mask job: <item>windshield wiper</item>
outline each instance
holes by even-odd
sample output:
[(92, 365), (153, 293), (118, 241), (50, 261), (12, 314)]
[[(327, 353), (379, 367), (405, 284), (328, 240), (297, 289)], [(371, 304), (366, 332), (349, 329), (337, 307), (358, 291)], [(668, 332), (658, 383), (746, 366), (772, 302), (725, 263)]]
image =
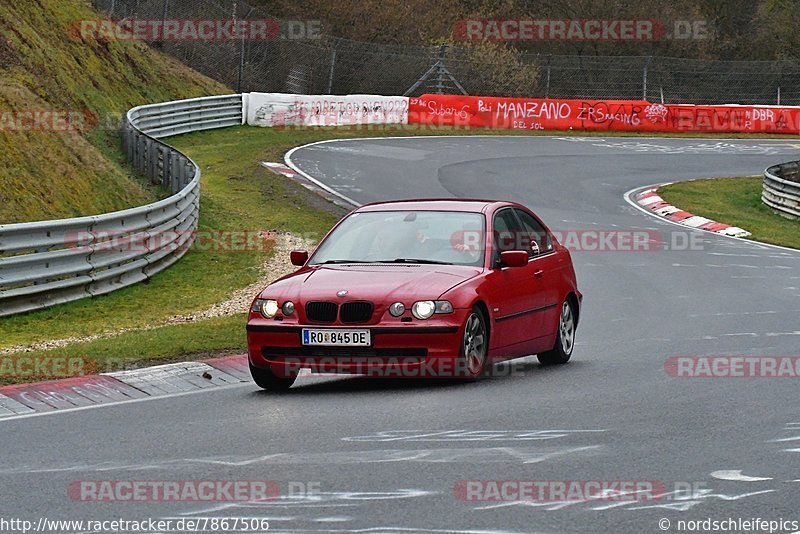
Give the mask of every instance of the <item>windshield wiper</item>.
[(378, 263), (410, 263), (429, 264), (452, 265), (452, 262), (448, 262), (435, 260), (426, 259), (410, 258), (398, 258), (391, 260), (382, 260)]
[(336, 264), (355, 263), (375, 263), (372, 261), (366, 260), (344, 259), (332, 259), (321, 262), (313, 264), (314, 265)]

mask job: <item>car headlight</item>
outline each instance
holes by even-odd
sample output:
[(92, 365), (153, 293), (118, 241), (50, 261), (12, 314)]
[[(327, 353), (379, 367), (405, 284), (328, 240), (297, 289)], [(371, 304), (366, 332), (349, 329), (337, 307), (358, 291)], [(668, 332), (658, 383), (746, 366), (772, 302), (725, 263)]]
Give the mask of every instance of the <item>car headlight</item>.
[(254, 313), (259, 313), (266, 318), (273, 318), (277, 313), (279, 309), (278, 302), (274, 300), (257, 299), (253, 304), (251, 311)]
[(392, 316), (397, 317), (402, 316), (405, 311), (405, 305), (401, 302), (395, 302), (389, 307), (389, 311)]
[(434, 314), (448, 314), (453, 312), (453, 306), (448, 300), (438, 300), (436, 301), (419, 301), (414, 303), (412, 307), (412, 314), (418, 319), (424, 320), (429, 318)]
[(295, 309), (295, 304), (291, 301), (288, 301), (284, 302), (281, 308), (284, 315), (286, 316), (290, 316), (294, 313)]
[(435, 312), (435, 303), (432, 301), (418, 301), (413, 304), (412, 309), (412, 314), (417, 318), (423, 320), (430, 318)]

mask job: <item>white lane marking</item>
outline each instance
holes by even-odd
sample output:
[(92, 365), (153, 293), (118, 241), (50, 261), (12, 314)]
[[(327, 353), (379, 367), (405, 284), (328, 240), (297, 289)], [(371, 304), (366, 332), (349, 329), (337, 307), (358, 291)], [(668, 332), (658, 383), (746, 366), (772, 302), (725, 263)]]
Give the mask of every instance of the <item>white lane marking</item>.
[(527, 464), (541, 463), (568, 455), (598, 450), (603, 447), (597, 445), (577, 447), (508, 447), (415, 449), (361, 450), (343, 452), (275, 453), (259, 456), (190, 458), (162, 460), (140, 463), (104, 462), (96, 465), (84, 464), (62, 467), (40, 467), (20, 466), (0, 470), (0, 474), (24, 473), (29, 474), (65, 472), (91, 472), (162, 470), (177, 470), (189, 467), (205, 466), (209, 465), (231, 467), (292, 465), (353, 465), (375, 463), (417, 462), (430, 463), (468, 463), (483, 464), (512, 462)]
[(0, 424), (10, 421), (38, 417), (68, 413), (101, 408), (105, 408), (134, 403), (167, 399), (200, 393), (223, 391), (235, 388), (244, 387), (250, 387), (257, 390), (255, 385), (249, 382), (242, 382), (242, 383), (195, 390), (164, 394), (110, 403), (104, 403), (92, 405), (41, 412), (11, 416), (0, 418)]
[(700, 313), (688, 314), (687, 317), (695, 318), (702, 317), (717, 317), (738, 316), (761, 315), (770, 315), (796, 312), (800, 312), (800, 310), (794, 309), (796, 310), (788, 310), (784, 312), (772, 311), (740, 312), (726, 312), (704, 313)]
[(771, 477), (754, 477), (743, 475), (741, 470), (719, 470), (711, 473), (710, 476), (721, 480), (750, 482), (773, 480)]
[(708, 252), (709, 255), (721, 256), (732, 257), (745, 257), (762, 258), (763, 256), (756, 254), (746, 254), (726, 253), (712, 252)]
[(771, 441), (772, 442), (781, 442), (796, 441), (800, 441), (800, 436), (795, 436), (793, 437), (776, 439)]
[(362, 491), (327, 492), (316, 491), (310, 494), (293, 496), (289, 495), (283, 495), (276, 499), (247, 501), (243, 502), (229, 502), (217, 504), (197, 510), (188, 511), (178, 513), (182, 516), (196, 516), (225, 510), (246, 508), (284, 508), (301, 507), (305, 508), (354, 507), (369, 501), (385, 501), (434, 496), (440, 492), (416, 489), (400, 489), (398, 490), (376, 492)]
[(800, 335), (800, 331), (795, 331), (791, 332), (768, 332), (763, 335), (766, 337), (790, 336), (796, 336)]
[(307, 148), (315, 145), (339, 141), (344, 141), (342, 140), (337, 139), (333, 140), (322, 141), (301, 146), (292, 149), (285, 154), (284, 159), (288, 167), (289, 167), (306, 179), (328, 192), (336, 196), (356, 208), (361, 206), (361, 204), (320, 181), (301, 169), (291, 159), (293, 154), (300, 149)]
[(369, 442), (420, 441), (446, 442), (451, 441), (522, 441), (555, 439), (582, 433), (606, 432), (606, 430), (562, 430), (543, 430), (497, 431), (485, 430), (475, 431), (459, 430), (439, 431), (431, 433), (415, 430), (382, 431), (371, 435), (342, 437), (341, 441)]
[[(682, 511), (686, 511), (695, 505), (700, 503), (700, 500), (695, 500), (679, 503), (673, 503), (646, 505), (629, 507), (628, 510), (637, 510), (661, 508), (662, 509), (673, 509)], [(773, 493), (777, 491), (773, 489), (752, 492), (739, 495), (709, 494), (706, 497), (714, 497), (726, 501), (734, 501), (753, 496), (762, 494)]]

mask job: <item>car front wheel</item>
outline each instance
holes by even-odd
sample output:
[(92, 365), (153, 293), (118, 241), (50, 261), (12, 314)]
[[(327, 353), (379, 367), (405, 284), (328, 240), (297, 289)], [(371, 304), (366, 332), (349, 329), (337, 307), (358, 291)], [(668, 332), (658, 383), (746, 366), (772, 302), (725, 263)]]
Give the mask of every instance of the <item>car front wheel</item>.
[(485, 316), (479, 308), (475, 307), (467, 318), (464, 329), (460, 351), (460, 356), (463, 369), (459, 372), (460, 377), (470, 380), (476, 379), (480, 377), (484, 374), (488, 359), (488, 354), (489, 338)]
[(562, 305), (557, 334), (555, 347), (551, 350), (537, 355), (538, 360), (545, 365), (563, 364), (568, 362), (574, 349), (576, 326), (576, 319), (575, 311), (568, 298)]
[(289, 389), (294, 383), (298, 375), (294, 374), (284, 377), (278, 376), (269, 369), (254, 367), (250, 362), (249, 366), (252, 378), (256, 384), (263, 389), (275, 391), (284, 391)]

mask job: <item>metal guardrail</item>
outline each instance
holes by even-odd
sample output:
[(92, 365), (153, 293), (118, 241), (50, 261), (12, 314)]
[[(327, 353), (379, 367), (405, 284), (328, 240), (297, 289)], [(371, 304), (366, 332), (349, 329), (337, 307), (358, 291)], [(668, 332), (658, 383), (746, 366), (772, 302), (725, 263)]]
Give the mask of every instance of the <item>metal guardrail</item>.
[(227, 95), (140, 106), (130, 110), (123, 121), (122, 136), (127, 155), (138, 171), (175, 193), (166, 199), (140, 207), (94, 216), (16, 224), (0, 225), (0, 317), (108, 293), (147, 279), (173, 264), (183, 256), (194, 241), (199, 215), (200, 168), (187, 156), (159, 140), (168, 136), (202, 130), (240, 125), (242, 121), (242, 95)]
[(762, 201), (774, 211), (780, 215), (792, 219), (800, 219), (800, 161), (795, 161), (769, 167), (765, 171), (762, 192)]

